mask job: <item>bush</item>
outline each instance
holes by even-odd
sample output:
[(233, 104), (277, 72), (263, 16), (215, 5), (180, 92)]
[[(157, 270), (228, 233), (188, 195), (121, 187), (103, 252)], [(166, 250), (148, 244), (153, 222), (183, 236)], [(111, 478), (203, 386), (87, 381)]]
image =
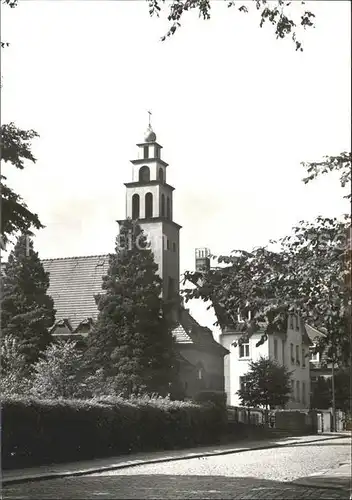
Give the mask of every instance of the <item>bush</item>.
[(205, 391), (204, 391), (197, 393), (194, 399), (197, 402), (210, 402), (222, 407), (226, 407), (226, 393), (223, 392)]
[(3, 468), (13, 468), (41, 464), (94, 458), (100, 456), (108, 456), (136, 451), (142, 451), (185, 447), (216, 442), (222, 433), (223, 411), (214, 405), (210, 405), (176, 401), (172, 401), (166, 398), (143, 397), (126, 400), (117, 397), (108, 396), (89, 400), (44, 400), (12, 398), (5, 398), (2, 402), (2, 452)]

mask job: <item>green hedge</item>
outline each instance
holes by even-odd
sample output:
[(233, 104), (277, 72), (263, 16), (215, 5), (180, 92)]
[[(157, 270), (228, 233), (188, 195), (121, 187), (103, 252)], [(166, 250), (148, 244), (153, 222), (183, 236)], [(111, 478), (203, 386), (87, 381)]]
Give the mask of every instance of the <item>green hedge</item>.
[(128, 400), (108, 398), (97, 400), (45, 400), (6, 398), (2, 400), (2, 468), (12, 468), (93, 458), (137, 451), (178, 448), (218, 442), (224, 428), (224, 412), (218, 405), (173, 401), (167, 399), (146, 397)]

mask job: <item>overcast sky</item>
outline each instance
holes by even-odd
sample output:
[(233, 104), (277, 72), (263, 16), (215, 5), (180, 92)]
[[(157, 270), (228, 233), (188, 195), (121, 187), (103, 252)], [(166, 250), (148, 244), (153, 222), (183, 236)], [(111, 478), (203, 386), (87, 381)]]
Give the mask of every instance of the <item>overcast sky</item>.
[[(147, 3), (141, 0), (132, 2), (92, 1), (21, 1), (15, 10), (2, 6), (2, 40), (12, 44), (2, 52), (2, 123), (13, 121), (20, 127), (34, 129), (41, 135), (32, 148), (38, 161), (23, 172), (4, 166), (10, 185), (22, 195), (31, 209), (38, 213), (46, 228), (38, 232), (34, 245), (42, 258), (99, 254), (112, 251), (117, 230), (116, 220), (125, 216), (125, 182), (131, 181), (131, 164), (148, 123), (147, 109), (153, 110), (152, 124), (163, 150), (163, 159), (168, 162), (167, 181), (176, 188), (174, 195), (174, 220), (181, 225), (181, 271), (194, 268), (194, 248), (206, 246), (214, 253), (228, 253), (235, 248), (248, 249), (289, 233), (292, 226), (301, 219), (312, 219), (318, 215), (338, 215), (349, 210), (335, 177), (327, 177), (307, 186), (300, 182), (305, 173), (299, 163), (350, 149), (350, 64), (350, 2), (306, 2), (316, 15), (316, 28), (304, 33), (304, 53), (296, 52), (292, 40), (276, 40), (272, 28), (259, 28), (256, 13), (244, 15), (228, 8), (219, 1), (213, 3), (213, 18), (202, 22), (195, 13), (187, 16), (181, 29), (170, 40), (159, 41), (166, 30), (165, 20), (149, 19)], [(201, 323), (211, 327), (213, 318), (201, 304), (192, 304), (191, 311)]]

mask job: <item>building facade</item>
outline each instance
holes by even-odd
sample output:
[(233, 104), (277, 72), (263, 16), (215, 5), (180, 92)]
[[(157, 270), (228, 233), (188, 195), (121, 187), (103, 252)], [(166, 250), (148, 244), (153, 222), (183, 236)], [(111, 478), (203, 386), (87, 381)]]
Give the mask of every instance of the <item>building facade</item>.
[(310, 384), (309, 347), (311, 343), (306, 331), (304, 323), (297, 316), (291, 315), (288, 321), (287, 331), (268, 335), (268, 339), (261, 345), (256, 347), (257, 343), (260, 339), (265, 330), (261, 329), (247, 337), (246, 342), (238, 346), (238, 340), (242, 337), (243, 333), (230, 328), (225, 328), (220, 335), (220, 343), (229, 350), (229, 354), (224, 357), (225, 388), (228, 404), (232, 406), (238, 406), (242, 405), (236, 391), (240, 389), (246, 374), (249, 370), (249, 363), (263, 357), (270, 358), (287, 367), (289, 371), (293, 372), (291, 378), (292, 386), (291, 399), (285, 408), (290, 409), (298, 409), (309, 408), (311, 391)]

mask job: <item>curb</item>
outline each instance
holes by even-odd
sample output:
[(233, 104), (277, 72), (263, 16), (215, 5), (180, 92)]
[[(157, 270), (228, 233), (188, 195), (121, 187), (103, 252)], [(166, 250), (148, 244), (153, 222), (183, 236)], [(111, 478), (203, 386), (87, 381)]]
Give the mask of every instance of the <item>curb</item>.
[(220, 451), (214, 451), (199, 453), (190, 453), (175, 457), (169, 457), (153, 459), (148, 459), (126, 462), (119, 464), (89, 468), (73, 471), (51, 472), (33, 475), (23, 476), (6, 479), (2, 477), (2, 485), (17, 484), (34, 481), (43, 480), (47, 480), (66, 477), (75, 477), (103, 472), (105, 472), (144, 465), (150, 464), (165, 463), (176, 461), (214, 456), (218, 456), (258, 450), (292, 446), (299, 444), (306, 444), (318, 442), (335, 439), (341, 439), (345, 437), (344, 435), (332, 436), (333, 435), (319, 439), (315, 439), (307, 441), (295, 441), (288, 443), (278, 443), (270, 445), (257, 446), (250, 448), (236, 448)]

